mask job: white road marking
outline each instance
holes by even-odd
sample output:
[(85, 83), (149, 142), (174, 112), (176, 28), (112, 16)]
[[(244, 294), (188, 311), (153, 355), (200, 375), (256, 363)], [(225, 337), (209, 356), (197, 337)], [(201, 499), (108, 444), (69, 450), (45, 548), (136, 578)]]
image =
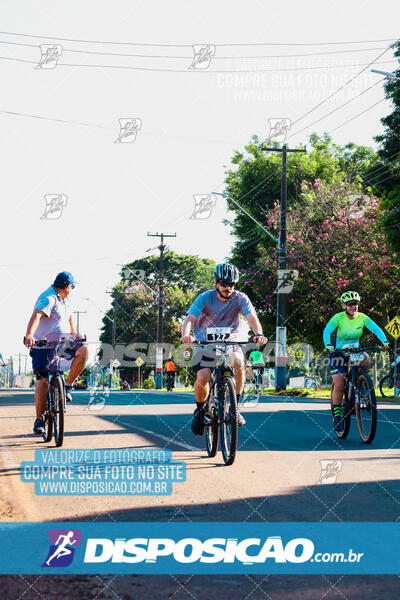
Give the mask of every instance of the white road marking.
[(118, 423), (124, 425), (130, 429), (135, 429), (140, 432), (141, 431), (145, 433), (161, 439), (164, 441), (180, 446), (188, 450), (199, 452), (201, 449), (190, 445), (185, 442), (181, 442), (150, 430), (145, 429), (141, 427), (134, 426), (118, 419)]

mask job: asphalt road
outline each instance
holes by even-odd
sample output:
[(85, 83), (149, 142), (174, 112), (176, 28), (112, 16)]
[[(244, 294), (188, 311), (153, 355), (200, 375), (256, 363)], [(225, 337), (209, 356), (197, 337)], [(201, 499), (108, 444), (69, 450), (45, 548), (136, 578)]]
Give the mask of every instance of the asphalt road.
[[(239, 430), (239, 445), (237, 459), (231, 467), (224, 467), (220, 451), (212, 460), (205, 455), (204, 438), (195, 438), (189, 429), (194, 403), (193, 394), (158, 392), (113, 392), (103, 401), (101, 395), (95, 398), (88, 392), (73, 392), (73, 405), (68, 405), (63, 449), (123, 449), (156, 448), (172, 450), (174, 461), (184, 461), (187, 469), (187, 481), (174, 483), (172, 494), (167, 496), (39, 496), (34, 493), (34, 484), (20, 481), (20, 462), (34, 460), (34, 450), (55, 445), (45, 443), (31, 433), (34, 417), (32, 392), (4, 391), (0, 393), (0, 473), (1, 481), (0, 520), (5, 521), (58, 521), (63, 520), (136, 521), (396, 521), (400, 515), (400, 485), (398, 478), (400, 458), (400, 405), (380, 404), (377, 434), (372, 446), (361, 443), (354, 419), (348, 438), (340, 442), (333, 433), (329, 401), (288, 398), (266, 398), (255, 407), (244, 407), (242, 411), (248, 423)], [(393, 598), (392, 591), (399, 588), (399, 577), (337, 577), (332, 580), (318, 576), (300, 577), (213, 577), (212, 591), (202, 584), (208, 580), (196, 575), (186, 583), (181, 578), (140, 576), (128, 585), (128, 577), (116, 578), (119, 597), (167, 598), (174, 597), (218, 598), (282, 598), (298, 598), (299, 589), (303, 598), (365, 597), (365, 581), (369, 582), (370, 597)], [(333, 483), (324, 484), (321, 461), (335, 461), (337, 478)], [(2, 577), (3, 583), (12, 595), (21, 583), (17, 577)], [(97, 582), (103, 591), (99, 598), (106, 597), (110, 590)], [(128, 595), (127, 589), (136, 590), (135, 595)], [(46, 588), (46, 597), (53, 597)]]

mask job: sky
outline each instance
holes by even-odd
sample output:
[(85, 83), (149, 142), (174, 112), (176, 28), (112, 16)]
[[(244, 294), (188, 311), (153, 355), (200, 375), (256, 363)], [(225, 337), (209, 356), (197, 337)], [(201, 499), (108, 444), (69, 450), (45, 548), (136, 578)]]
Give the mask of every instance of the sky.
[[(72, 294), (74, 310), (88, 311), (80, 317), (81, 330), (95, 348), (104, 311), (110, 307), (109, 290), (119, 281), (120, 265), (144, 255), (158, 243), (147, 232), (177, 234), (166, 243), (175, 252), (222, 260), (229, 255), (234, 238), (222, 220), (230, 216), (224, 199), (217, 196), (208, 218), (193, 218), (196, 196), (224, 191), (224, 173), (235, 149), (242, 149), (255, 133), (264, 140), (270, 135), (269, 119), (291, 120), (286, 141), (291, 147), (307, 143), (310, 132), (331, 132), (335, 142), (343, 145), (350, 141), (375, 147), (373, 137), (383, 131), (379, 120), (392, 109), (384, 97), (382, 77), (370, 72), (371, 67), (391, 72), (396, 66), (389, 44), (398, 37), (399, 2), (384, 0), (379, 3), (358, 0), (325, 3), (310, 1), (277, 3), (258, 0), (148, 1), (115, 0), (109, 1), (42, 0), (38, 2), (12, 0), (0, 3), (0, 64), (2, 83), (0, 115), (2, 161), (1, 192), (2, 216), (0, 274), (1, 278), (0, 351), (4, 357), (27, 352), (22, 342), (35, 300), (61, 270), (71, 270), (79, 284)], [(125, 122), (137, 132), (124, 138)], [(45, 207), (54, 202), (60, 207), (52, 213)]]

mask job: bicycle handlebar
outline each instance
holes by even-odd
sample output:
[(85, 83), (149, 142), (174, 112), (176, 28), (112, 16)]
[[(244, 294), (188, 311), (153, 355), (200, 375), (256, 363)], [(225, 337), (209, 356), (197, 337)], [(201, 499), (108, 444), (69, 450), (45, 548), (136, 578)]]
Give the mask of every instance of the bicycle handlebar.
[[(358, 353), (366, 351), (375, 352), (381, 352), (387, 349), (385, 346), (373, 346), (371, 347), (347, 348), (340, 349), (333, 347), (333, 351), (336, 352), (349, 353)], [(328, 351), (327, 350), (326, 347), (324, 350)]]
[(193, 345), (199, 346), (212, 345), (210, 344), (217, 345), (244, 345), (253, 344), (256, 342), (248, 341), (244, 342), (234, 341), (206, 341), (202, 342), (196, 341), (191, 344)]
[[(34, 347), (55, 347), (59, 345), (68, 341), (74, 341), (78, 339), (79, 338), (61, 338), (60, 340), (56, 341), (49, 341), (49, 340), (45, 338), (40, 340), (36, 340), (34, 344)], [(80, 341), (84, 343), (88, 340), (87, 339), (86, 334), (84, 337), (80, 338), (79, 342)]]

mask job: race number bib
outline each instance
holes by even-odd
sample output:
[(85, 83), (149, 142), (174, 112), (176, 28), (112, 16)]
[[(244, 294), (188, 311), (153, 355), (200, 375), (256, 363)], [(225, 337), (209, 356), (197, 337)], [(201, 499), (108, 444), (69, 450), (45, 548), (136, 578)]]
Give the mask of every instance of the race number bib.
[(354, 342), (356, 343), (348, 343), (344, 345), (343, 345), (342, 349), (344, 350), (349, 349), (357, 349), (359, 346), (358, 342)]
[(364, 353), (355, 353), (350, 355), (350, 364), (355, 365), (357, 365), (364, 361), (365, 359)]
[(208, 327), (206, 331), (207, 341), (213, 342), (224, 341), (228, 340), (230, 336), (231, 331), (231, 327)]

